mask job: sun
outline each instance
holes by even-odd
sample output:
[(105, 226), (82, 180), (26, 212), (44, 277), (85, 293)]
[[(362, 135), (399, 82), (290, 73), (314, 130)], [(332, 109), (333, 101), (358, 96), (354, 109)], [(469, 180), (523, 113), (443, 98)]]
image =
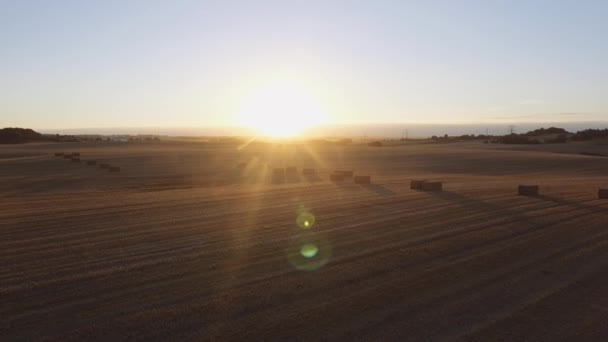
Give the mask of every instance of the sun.
[(240, 118), (241, 124), (256, 130), (259, 134), (272, 137), (291, 137), (299, 135), (304, 131), (325, 122), (326, 112), (318, 100), (306, 88), (292, 83), (276, 82), (255, 89), (243, 102)]

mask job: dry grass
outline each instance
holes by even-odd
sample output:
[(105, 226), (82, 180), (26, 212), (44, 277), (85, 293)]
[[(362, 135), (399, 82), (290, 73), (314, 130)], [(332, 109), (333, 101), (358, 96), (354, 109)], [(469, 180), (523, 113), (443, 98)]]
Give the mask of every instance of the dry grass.
[[(1, 340), (238, 340), (257, 339), (340, 340), (602, 340), (607, 335), (608, 268), (608, 202), (597, 198), (596, 189), (607, 181), (608, 158), (549, 153), (494, 150), (472, 146), (412, 146), (371, 149), (366, 146), (291, 147), (253, 146), (240, 150), (238, 146), (174, 143), (117, 145), (100, 143), (0, 146), (0, 154), (13, 157), (0, 159), (0, 330)], [(77, 148), (87, 157), (124, 167), (118, 174), (71, 166), (51, 155), (54, 150)], [(267, 165), (307, 165), (321, 176), (318, 182), (274, 184), (268, 181), (274, 173)], [(317, 244), (329, 261), (316, 271), (299, 271), (287, 256), (299, 252), (304, 242)], [(367, 186), (327, 181), (334, 168), (343, 167), (369, 171), (375, 182)], [(411, 191), (410, 178), (445, 180), (443, 192)], [(525, 197), (514, 194), (515, 186), (542, 177), (543, 196)], [(297, 216), (303, 212), (314, 213), (315, 223), (308, 230), (297, 227)], [(254, 161), (243, 174), (233, 168), (242, 159)]]

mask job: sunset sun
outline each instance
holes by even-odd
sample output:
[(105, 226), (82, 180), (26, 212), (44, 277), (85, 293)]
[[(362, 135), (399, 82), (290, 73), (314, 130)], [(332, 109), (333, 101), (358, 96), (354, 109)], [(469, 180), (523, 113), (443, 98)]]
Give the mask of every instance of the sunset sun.
[(326, 111), (313, 94), (303, 87), (289, 83), (274, 83), (256, 89), (245, 99), (240, 115), (240, 121), (242, 125), (252, 128), (260, 135), (275, 137), (290, 137), (297, 136), (305, 130), (326, 122)]

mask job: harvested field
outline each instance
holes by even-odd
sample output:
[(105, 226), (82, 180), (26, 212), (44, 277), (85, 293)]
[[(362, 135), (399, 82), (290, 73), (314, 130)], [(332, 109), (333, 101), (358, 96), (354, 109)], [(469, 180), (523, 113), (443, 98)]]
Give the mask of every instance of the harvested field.
[[(375, 149), (360, 145), (311, 147), (258, 145), (239, 150), (239, 144), (160, 143), (156, 144), (67, 143), (0, 146), (0, 154), (25, 157), (0, 159), (0, 340), (283, 340), (446, 340), (481, 341), (504, 340), (603, 340), (608, 334), (608, 230), (608, 202), (598, 198), (598, 188), (607, 183), (608, 158), (533, 151), (494, 150), (466, 144), (401, 146)], [(267, 165), (311, 165), (322, 178), (317, 182), (272, 184), (273, 169)], [(55, 150), (77, 149), (90, 158), (124, 168), (116, 174), (73, 165), (51, 155)], [(329, 175), (338, 167), (366, 171), (375, 181), (368, 186), (329, 181)], [(443, 192), (411, 191), (410, 179), (438, 179), (444, 181)], [(541, 178), (542, 196), (516, 196), (516, 186)], [(234, 170), (239, 160), (251, 160), (245, 173)]]

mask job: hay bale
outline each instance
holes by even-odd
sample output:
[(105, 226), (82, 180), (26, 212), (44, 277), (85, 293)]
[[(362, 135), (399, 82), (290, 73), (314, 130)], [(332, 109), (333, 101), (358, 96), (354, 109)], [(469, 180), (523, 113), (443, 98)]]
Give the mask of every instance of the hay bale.
[(603, 188), (605, 189), (600, 188), (598, 191), (598, 198), (601, 199), (608, 199), (608, 188)]
[(537, 185), (519, 185), (518, 188), (518, 195), (527, 196), (535, 196), (539, 195), (539, 186)]
[(80, 155), (80, 153), (78, 152), (73, 152), (72, 155), (74, 157), (79, 157)]
[(81, 158), (73, 157), (72, 156), (71, 161), (76, 163), (80, 163), (80, 159)]
[(333, 182), (339, 182), (344, 181), (344, 174), (342, 173), (331, 173), (329, 179)]
[(64, 153), (62, 152), (57, 152), (53, 154), (55, 155), (53, 156), (59, 157), (64, 156)]
[(274, 170), (273, 168), (272, 178), (272, 182), (275, 183), (284, 183), (285, 181), (285, 170), (282, 168), (275, 168)]
[(65, 154), (64, 156), (63, 154), (63, 158), (66, 159), (70, 159), (73, 157), (70, 155)]
[(110, 165), (106, 163), (101, 163), (99, 166), (100, 169), (109, 169)]
[(338, 170), (334, 171), (334, 174), (339, 174), (337, 173), (343, 174), (343, 177), (346, 178), (353, 177), (354, 173), (354, 171), (350, 170)]
[(116, 166), (110, 166), (109, 168), (109, 172), (120, 172), (121, 168)]
[(305, 175), (314, 175), (316, 174), (316, 170), (312, 168), (303, 168), (302, 170), (302, 174)]
[(297, 174), (297, 168), (292, 166), (290, 166), (286, 168), (286, 173), (289, 174)]
[(442, 182), (434, 182), (424, 181), (421, 186), (421, 189), (425, 191), (442, 191)]
[(422, 188), (422, 184), (426, 181), (424, 180), (411, 180), (410, 185), (410, 189), (417, 190), (421, 190)]
[(371, 182), (371, 178), (370, 176), (366, 176), (358, 175), (354, 177), (354, 182), (358, 184), (370, 184)]
[(85, 163), (88, 165), (96, 165), (97, 162), (94, 160), (89, 160)]
[(244, 170), (246, 168), (247, 164), (248, 163), (242, 162), (244, 163), (240, 163), (237, 165), (237, 169), (242, 170)]

